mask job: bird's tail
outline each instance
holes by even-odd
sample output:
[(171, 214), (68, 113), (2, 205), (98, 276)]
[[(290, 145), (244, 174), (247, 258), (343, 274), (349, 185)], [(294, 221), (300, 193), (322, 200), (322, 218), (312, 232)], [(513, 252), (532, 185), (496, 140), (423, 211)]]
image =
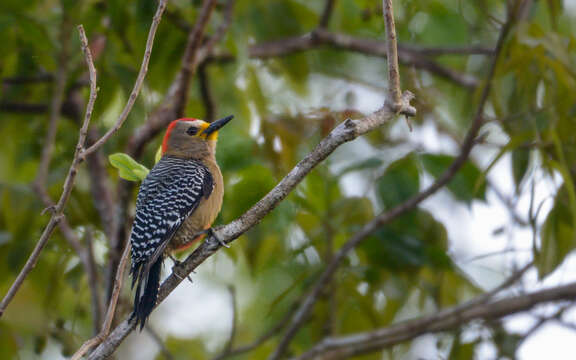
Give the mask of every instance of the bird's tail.
[(136, 318), (136, 326), (140, 325), (140, 331), (144, 326), (146, 321), (156, 304), (159, 288), (161, 268), (162, 268), (162, 257), (159, 257), (150, 268), (138, 269), (139, 270), (132, 274), (133, 278), (133, 286), (135, 281), (137, 281), (134, 303), (134, 310), (130, 318)]

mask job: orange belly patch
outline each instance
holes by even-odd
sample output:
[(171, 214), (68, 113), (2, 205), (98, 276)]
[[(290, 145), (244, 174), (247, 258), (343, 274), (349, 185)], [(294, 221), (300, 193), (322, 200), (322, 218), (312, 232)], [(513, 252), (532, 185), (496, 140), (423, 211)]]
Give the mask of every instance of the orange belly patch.
[[(202, 240), (206, 237), (206, 234), (200, 234), (189, 241), (173, 249), (173, 252), (179, 252), (187, 250), (198, 242)], [(205, 227), (205, 230), (207, 230), (211, 227), (209, 225)]]

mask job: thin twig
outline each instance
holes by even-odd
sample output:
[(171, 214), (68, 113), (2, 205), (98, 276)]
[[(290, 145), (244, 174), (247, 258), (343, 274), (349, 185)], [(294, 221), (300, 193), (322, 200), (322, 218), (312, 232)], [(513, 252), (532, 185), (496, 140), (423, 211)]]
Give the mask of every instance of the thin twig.
[(183, 116), (188, 98), (188, 94), (190, 86), (190, 81), (196, 70), (197, 64), (197, 52), (201, 45), (205, 29), (210, 18), (213, 10), (216, 4), (216, 0), (204, 0), (199, 16), (193, 29), (189, 36), (182, 61), (182, 63), (174, 90), (172, 98), (174, 99), (174, 110), (177, 118)]
[(174, 359), (174, 357), (164, 343), (164, 342), (158, 333), (148, 324), (147, 325), (146, 323), (145, 328), (154, 341), (160, 349), (160, 351), (163, 355), (165, 359), (170, 360)]
[(129, 255), (130, 251), (130, 244), (128, 243), (125, 248), (116, 274), (113, 292), (107, 310), (105, 319), (100, 332), (94, 337), (83, 343), (83, 344), (71, 358), (73, 360), (78, 360), (92, 348), (102, 342), (106, 337), (110, 331), (120, 293), (123, 283), (124, 273)]
[(207, 70), (208, 71), (206, 62), (199, 66), (198, 71), (198, 83), (200, 94), (202, 104), (203, 103), (205, 111), (204, 120), (208, 122), (214, 121), (216, 112), (216, 106), (210, 87)]
[(87, 227), (85, 231), (85, 241), (84, 250), (85, 248), (84, 257), (85, 257), (87, 280), (91, 291), (92, 307), (92, 318), (94, 331), (94, 335), (98, 333), (100, 324), (102, 321), (103, 307), (98, 285), (99, 285), (99, 280), (96, 262), (94, 261), (93, 246), (93, 233), (91, 228)]
[(131, 110), (141, 89), (148, 70), (148, 66), (154, 42), (155, 34), (167, 4), (167, 0), (160, 0), (149, 31), (144, 54), (140, 69), (133, 88), (128, 100), (124, 108), (116, 122), (103, 136), (83, 152), (84, 157), (89, 155), (95, 151), (107, 141), (114, 133), (118, 131), (123, 124)]
[(214, 357), (212, 360), (222, 360), (229, 357), (233, 357), (253, 350), (257, 348), (266, 342), (282, 330), (287, 324), (289, 320), (297, 309), (298, 305), (297, 301), (286, 314), (271, 328), (262, 335), (252, 342), (248, 344), (237, 347), (228, 351), (224, 351), (220, 354)]
[(392, 0), (383, 0), (383, 7), (386, 32), (386, 48), (388, 68), (388, 90), (387, 105), (392, 107), (392, 110), (397, 111), (401, 108), (401, 97), (400, 80), (398, 60), (398, 55), (396, 33), (392, 3)]
[[(200, 59), (203, 52), (199, 51), (205, 29), (215, 4), (215, 0), (205, 0), (195, 25), (189, 35), (182, 60), (182, 64), (165, 97), (161, 105), (156, 108), (150, 115), (146, 123), (136, 129), (133, 136), (131, 136), (126, 147), (126, 153), (137, 159), (140, 157), (146, 144), (150, 142), (159, 132), (164, 130), (170, 121), (183, 116), (188, 96), (190, 81), (196, 70), (197, 65), (201, 63)], [(208, 45), (215, 43), (209, 41)]]
[(328, 26), (334, 10), (336, 0), (326, 0), (319, 24), (319, 28), (327, 28)]
[(52, 215), (48, 223), (29, 258), (0, 304), (0, 318), (6, 308), (21, 286), (26, 277), (32, 270), (37, 262), (41, 252), (52, 234), (57, 224), (62, 220), (64, 208), (70, 196), (74, 183), (78, 167), (81, 161), (88, 128), (97, 94), (96, 79), (96, 70), (94, 66), (88, 43), (83, 27), (80, 25), (78, 28), (83, 50), (90, 74), (90, 95), (83, 123), (79, 132), (79, 136), (72, 162), (65, 180), (63, 190), (59, 200), (52, 210)]
[(58, 59), (59, 64), (55, 79), (50, 106), (50, 112), (48, 128), (42, 151), (41, 158), (34, 184), (35, 188), (45, 187), (53, 153), (61, 110), (64, 99), (65, 88), (68, 76), (68, 71), (69, 49), (70, 42), (69, 23), (66, 15), (64, 15), (60, 29), (60, 39), (61, 49)]
[(224, 348), (224, 353), (229, 353), (233, 347), (237, 329), (237, 320), (238, 322), (237, 315), (238, 317), (237, 310), (237, 306), (236, 291), (234, 285), (228, 285), (228, 289), (230, 296), (230, 302), (232, 313), (232, 320), (229, 338), (225, 347)]

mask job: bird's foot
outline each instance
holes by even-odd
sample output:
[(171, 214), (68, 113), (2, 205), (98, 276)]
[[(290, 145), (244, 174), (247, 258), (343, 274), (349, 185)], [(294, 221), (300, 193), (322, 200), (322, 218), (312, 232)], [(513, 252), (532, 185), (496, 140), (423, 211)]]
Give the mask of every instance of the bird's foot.
[(194, 239), (197, 236), (203, 235), (207, 235), (214, 238), (220, 246), (227, 247), (225, 248), (230, 248), (230, 245), (229, 245), (225, 242), (219, 238), (214, 230), (214, 228), (210, 227), (210, 228), (203, 230), (194, 235)]
[[(181, 280), (184, 280), (184, 278), (179, 275), (177, 269), (177, 268), (183, 263), (172, 256), (173, 255), (168, 254), (168, 256), (174, 263), (172, 270), (173, 274)], [(193, 282), (193, 281), (190, 276), (191, 275), (186, 276), (186, 277), (192, 284)]]
[(228, 248), (230, 248), (230, 245), (229, 245), (218, 237), (216, 233), (212, 227), (208, 229), (207, 228), (208, 235), (212, 236), (221, 246)]

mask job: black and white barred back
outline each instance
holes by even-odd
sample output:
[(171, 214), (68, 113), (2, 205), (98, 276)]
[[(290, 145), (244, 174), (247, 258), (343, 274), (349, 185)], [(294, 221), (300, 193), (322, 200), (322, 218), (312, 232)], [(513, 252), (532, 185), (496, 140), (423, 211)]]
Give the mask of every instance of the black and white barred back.
[(154, 167), (140, 186), (136, 206), (136, 214), (131, 233), (130, 239), (132, 246), (131, 252), (132, 262), (131, 272), (132, 278), (132, 288), (137, 283), (134, 304), (134, 311), (132, 315), (142, 327), (155, 305), (157, 297), (164, 250), (171, 239), (183, 223), (196, 209), (200, 203), (202, 198), (208, 198), (212, 191), (214, 186), (213, 178), (206, 166), (197, 160), (164, 156)]

